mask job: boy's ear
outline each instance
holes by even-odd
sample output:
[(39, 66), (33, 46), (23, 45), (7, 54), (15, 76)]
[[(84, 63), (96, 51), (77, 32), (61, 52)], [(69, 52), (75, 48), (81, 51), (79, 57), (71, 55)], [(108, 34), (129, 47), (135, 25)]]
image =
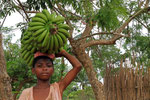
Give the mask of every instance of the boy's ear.
[(32, 74), (35, 74), (35, 68), (32, 68)]

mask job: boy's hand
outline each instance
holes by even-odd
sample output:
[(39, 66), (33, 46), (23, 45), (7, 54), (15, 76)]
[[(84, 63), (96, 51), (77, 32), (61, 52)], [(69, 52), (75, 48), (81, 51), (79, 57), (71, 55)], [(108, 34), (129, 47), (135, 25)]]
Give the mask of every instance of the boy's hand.
[(67, 53), (63, 48), (59, 53), (55, 54), (55, 57), (61, 57), (65, 56), (65, 53)]

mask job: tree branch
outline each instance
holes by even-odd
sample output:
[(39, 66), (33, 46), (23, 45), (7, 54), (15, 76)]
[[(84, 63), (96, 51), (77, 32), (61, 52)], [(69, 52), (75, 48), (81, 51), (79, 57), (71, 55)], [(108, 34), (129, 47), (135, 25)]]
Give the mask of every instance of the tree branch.
[[(24, 11), (27, 13), (39, 13), (39, 11)], [(25, 6), (20, 7), (22, 6), (16, 6), (20, 9), (23, 9), (21, 8)]]
[(98, 33), (97, 33), (90, 35), (80, 38), (77, 40), (75, 41), (79, 41), (86, 38), (91, 37), (95, 35), (100, 35), (101, 33), (101, 35), (105, 34), (109, 34), (116, 35), (123, 37), (130, 37), (130, 34), (126, 35), (119, 34), (115, 34), (112, 32), (100, 32)]
[(115, 44), (116, 40), (120, 39), (120, 38), (125, 36), (121, 35), (121, 33), (129, 23), (129, 22), (137, 16), (144, 12), (144, 11), (149, 9), (150, 8), (145, 8), (143, 9), (142, 9), (138, 11), (134, 14), (126, 21), (124, 22), (126, 23), (122, 24), (123, 25), (119, 27), (121, 28), (119, 28), (114, 32), (115, 36), (109, 40), (94, 40), (90, 41), (85, 44), (81, 45), (85, 48), (89, 47), (93, 45), (108, 45)]
[(94, 40), (90, 41), (85, 44), (84, 44), (81, 46), (85, 48), (95, 45), (110, 45), (115, 44), (116, 40), (120, 39), (122, 36), (115, 35), (114, 37), (109, 40)]
[(139, 9), (140, 8), (143, 6), (144, 2), (145, 1), (140, 1), (138, 5)]
[(76, 15), (76, 14), (66, 10), (66, 8), (65, 10), (64, 8), (65, 12), (71, 13), (70, 14), (77, 17), (76, 19), (82, 20), (81, 19), (83, 18), (78, 15)]
[(146, 8), (148, 8), (150, 1), (148, 0), (146, 0), (145, 7)]
[[(23, 18), (28, 22), (28, 20), (26, 19), (21, 12), (15, 7), (16, 6), (16, 4), (18, 4), (18, 3), (15, 4), (12, 0), (12, 4), (10, 3), (10, 1), (8, 2), (9, 4), (12, 5), (13, 8), (15, 8), (16, 11), (18, 11), (18, 13), (20, 13), (20, 15), (22, 15)], [(22, 9), (20, 6), (17, 6), (19, 9)], [(15, 6), (14, 5), (15, 5)]]
[(24, 12), (27, 18), (28, 23), (29, 21), (30, 20), (28, 15), (27, 14), (22, 4), (21, 4), (20, 0), (17, 0), (19, 4)]
[(26, 13), (39, 13), (39, 11), (26, 11)]
[(16, 9), (21, 16), (28, 22), (27, 18), (17, 9)]
[(136, 17), (135, 19), (146, 28), (148, 29), (149, 28), (138, 19)]
[[(1, 30), (5, 21), (10, 10), (9, 10), (4, 18), (3, 22), (2, 20), (2, 25), (0, 22), (1, 26), (0, 24), (0, 30)], [(0, 32), (0, 34), (1, 34), (1, 33)]]
[(129, 22), (137, 16), (144, 12), (144, 11), (148, 9), (149, 8), (144, 8), (140, 10), (135, 13), (127, 20), (120, 26), (121, 27), (117, 29), (114, 33), (116, 34), (120, 34), (125, 28), (129, 23)]
[[(53, 6), (54, 9), (57, 10), (61, 15), (66, 18), (65, 11), (64, 9), (63, 10), (60, 4), (57, 4), (58, 9), (56, 7)], [(71, 27), (71, 30), (69, 30), (69, 32), (71, 36), (71, 39), (72, 39), (73, 28), (71, 22), (68, 19), (66, 19), (66, 23)], [(58, 9), (60, 9), (58, 10)]]
[(100, 33), (96, 33), (82, 37), (77, 40), (78, 41), (86, 38), (91, 37), (95, 35), (106, 34), (114, 34), (111, 32), (98, 32)]
[(93, 26), (92, 26), (87, 23), (84, 31), (82, 34), (81, 38), (84, 38), (82, 39), (81, 43), (85, 44), (83, 43), (85, 43), (85, 38), (82, 37), (86, 37), (86, 36), (90, 35), (91, 31), (93, 28)]

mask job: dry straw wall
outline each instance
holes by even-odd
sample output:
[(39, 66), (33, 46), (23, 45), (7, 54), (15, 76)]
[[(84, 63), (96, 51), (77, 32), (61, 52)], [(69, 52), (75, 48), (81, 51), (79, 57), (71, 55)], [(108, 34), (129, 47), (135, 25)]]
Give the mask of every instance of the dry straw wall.
[(106, 72), (104, 80), (104, 89), (106, 100), (150, 100), (150, 70), (148, 70), (148, 69), (144, 71), (143, 68), (139, 68), (139, 66), (138, 64), (136, 68), (129, 68), (128, 66), (122, 67), (122, 65), (121, 63), (120, 70), (115, 73), (116, 74), (112, 73), (112, 70), (115, 68), (109, 67), (106, 68)]

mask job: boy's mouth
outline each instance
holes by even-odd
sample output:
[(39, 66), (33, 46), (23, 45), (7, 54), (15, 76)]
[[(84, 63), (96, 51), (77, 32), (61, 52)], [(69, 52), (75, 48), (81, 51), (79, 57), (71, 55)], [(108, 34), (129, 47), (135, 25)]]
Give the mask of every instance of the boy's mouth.
[(50, 75), (47, 73), (41, 73), (41, 75)]

